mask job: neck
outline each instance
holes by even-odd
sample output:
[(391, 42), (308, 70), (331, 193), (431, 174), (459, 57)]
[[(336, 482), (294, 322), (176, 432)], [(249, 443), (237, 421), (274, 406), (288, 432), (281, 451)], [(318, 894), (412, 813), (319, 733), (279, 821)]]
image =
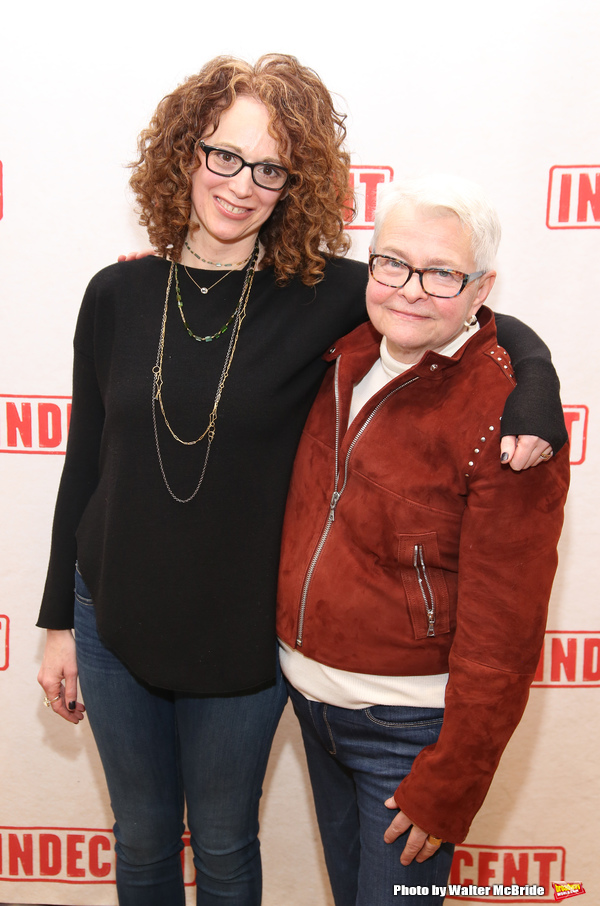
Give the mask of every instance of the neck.
[(229, 244), (212, 240), (203, 233), (202, 228), (192, 235), (189, 231), (182, 251), (181, 263), (189, 267), (218, 270), (227, 269), (236, 269), (241, 267), (247, 262), (251, 255), (257, 238), (252, 236), (238, 242)]
[[(479, 325), (476, 321), (475, 325), (468, 328), (464, 327), (450, 340), (445, 344), (441, 346), (431, 348), (430, 350), (449, 357), (454, 355), (479, 329)], [(386, 339), (386, 349), (389, 356), (402, 366), (409, 367), (419, 362), (428, 349), (422, 348), (416, 351), (412, 350), (404, 350), (399, 347), (395, 346), (390, 347), (390, 343)]]

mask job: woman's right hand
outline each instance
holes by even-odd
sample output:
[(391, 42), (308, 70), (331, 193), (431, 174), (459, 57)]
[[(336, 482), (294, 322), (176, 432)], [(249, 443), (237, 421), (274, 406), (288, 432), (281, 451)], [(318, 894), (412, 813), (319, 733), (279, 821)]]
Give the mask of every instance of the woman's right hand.
[(83, 704), (77, 701), (77, 669), (75, 640), (70, 630), (56, 630), (48, 629), (42, 665), (38, 674), (38, 681), (44, 690), (46, 698), (52, 702), (50, 706), (54, 712), (70, 722), (76, 724), (83, 719), (85, 708)]

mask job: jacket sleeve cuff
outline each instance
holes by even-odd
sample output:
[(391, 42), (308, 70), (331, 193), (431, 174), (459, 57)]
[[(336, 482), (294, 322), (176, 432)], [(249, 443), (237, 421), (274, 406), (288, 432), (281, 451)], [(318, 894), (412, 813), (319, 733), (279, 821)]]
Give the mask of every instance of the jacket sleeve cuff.
[(444, 723), (437, 743), (422, 750), (415, 760), (410, 773), (401, 783), (394, 794), (397, 805), (420, 829), (453, 843), (462, 843), (466, 837), (472, 821), (484, 801), (503, 751), (523, 713), (533, 675), (514, 674), (468, 661), (456, 655), (451, 655), (451, 678), (447, 688)]

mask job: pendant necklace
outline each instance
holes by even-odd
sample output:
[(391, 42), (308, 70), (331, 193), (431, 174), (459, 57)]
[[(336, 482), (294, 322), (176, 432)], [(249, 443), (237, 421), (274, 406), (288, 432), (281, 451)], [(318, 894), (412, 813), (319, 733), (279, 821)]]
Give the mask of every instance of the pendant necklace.
[[(199, 342), (209, 342), (217, 338), (225, 332), (235, 317), (243, 300), (243, 293), (232, 314), (222, 328), (212, 335), (204, 336), (196, 335), (189, 326), (185, 318), (182, 300), (178, 278), (178, 266), (174, 262), (175, 289), (178, 307), (183, 324), (190, 337)], [(184, 268), (192, 280), (204, 294), (209, 290), (199, 286), (193, 279), (184, 266)], [(229, 271), (220, 278), (217, 282), (218, 283), (233, 272)], [(208, 288), (212, 289), (217, 283)]]
[(234, 271), (230, 270), (224, 274), (214, 283), (208, 287), (204, 286), (200, 286), (196, 281), (191, 275), (185, 265), (183, 265), (184, 269), (186, 273), (190, 279), (195, 284), (202, 294), (206, 295), (206, 294)]

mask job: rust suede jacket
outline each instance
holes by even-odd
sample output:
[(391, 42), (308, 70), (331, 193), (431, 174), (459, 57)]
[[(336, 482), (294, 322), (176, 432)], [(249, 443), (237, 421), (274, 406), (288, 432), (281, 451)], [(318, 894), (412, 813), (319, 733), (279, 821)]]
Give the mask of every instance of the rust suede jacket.
[(391, 381), (370, 400), (346, 430), (353, 387), (367, 373), (379, 355), (380, 337), (369, 324), (362, 325), (331, 348), (326, 357), (333, 362), (312, 409), (297, 452), (285, 518), (279, 581), (277, 630), (281, 640), (318, 662), (348, 671), (381, 675), (427, 675), (449, 672), (443, 726), (437, 744), (424, 748), (394, 794), (397, 804), (416, 825), (450, 842), (461, 843), (485, 797), (504, 748), (522, 716), (541, 650), (569, 479), (568, 451), (566, 446), (546, 464), (518, 473), (499, 463), (500, 416), (514, 380), (509, 358), (497, 344), (493, 314), (485, 307), (478, 312), (481, 329), (451, 358), (428, 351), (417, 365)]

